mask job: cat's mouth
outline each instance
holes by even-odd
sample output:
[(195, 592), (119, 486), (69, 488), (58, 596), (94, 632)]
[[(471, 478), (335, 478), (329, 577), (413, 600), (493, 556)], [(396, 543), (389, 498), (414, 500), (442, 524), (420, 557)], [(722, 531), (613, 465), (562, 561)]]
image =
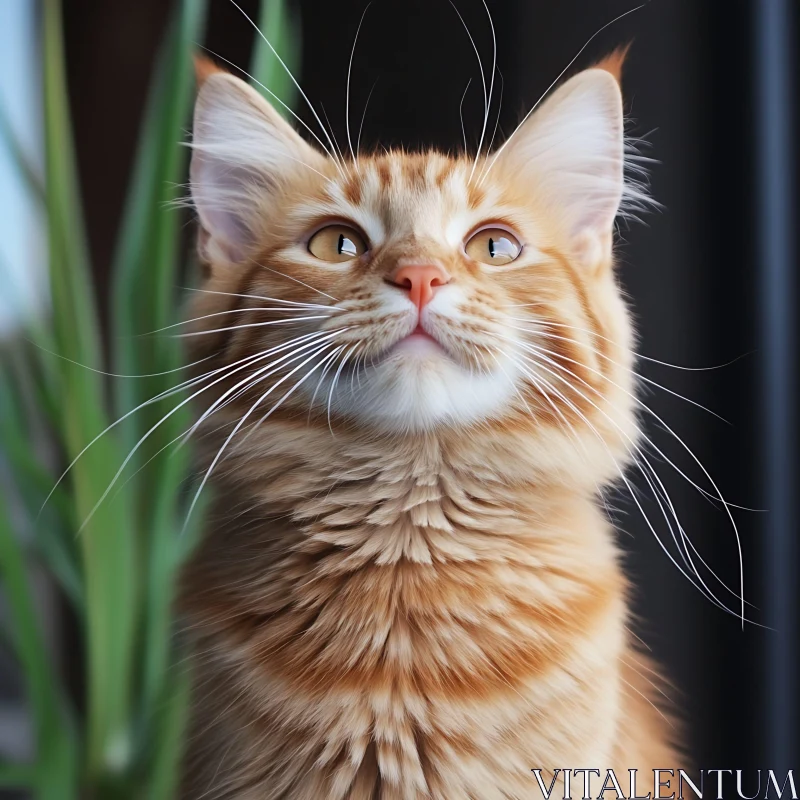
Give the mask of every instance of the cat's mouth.
[(386, 357), (390, 357), (396, 354), (400, 355), (405, 354), (424, 357), (430, 356), (451, 357), (447, 349), (438, 341), (436, 337), (425, 329), (420, 321), (416, 327), (408, 334), (402, 337), (387, 350)]

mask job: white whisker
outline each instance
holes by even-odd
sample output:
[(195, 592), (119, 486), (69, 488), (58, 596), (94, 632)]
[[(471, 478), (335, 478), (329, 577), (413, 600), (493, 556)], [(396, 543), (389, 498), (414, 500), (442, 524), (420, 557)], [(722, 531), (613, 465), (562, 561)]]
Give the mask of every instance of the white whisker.
[[(149, 332), (139, 336), (147, 336), (207, 319), (232, 314), (244, 314), (250, 312), (289, 312), (294, 313), (299, 309), (291, 307), (247, 307), (246, 306), (216, 312), (180, 321)], [(308, 319), (327, 318), (327, 316), (301, 317), (296, 319)], [(332, 308), (331, 313), (337, 310)]]
[(329, 319), (328, 315), (312, 315), (285, 319), (271, 320), (253, 323), (245, 323), (238, 325), (224, 327), (173, 335), (173, 338), (188, 338), (242, 329), (258, 327), (266, 327), (276, 325), (288, 324), (320, 319)]
[(725, 423), (730, 425), (730, 422), (712, 410), (701, 404), (672, 390), (637, 372), (633, 369), (616, 361), (606, 354), (587, 344), (568, 337), (564, 337), (548, 332), (526, 327), (511, 325), (515, 329), (533, 333), (544, 338), (563, 341), (585, 348), (595, 355), (634, 375), (640, 380), (680, 399), (710, 414)]
[[(475, 53), (478, 63), (481, 79), (484, 101), (484, 119), (488, 113), (488, 97), (485, 73), (479, 51), (472, 35), (463, 17), (455, 4), (454, 0), (450, 0), (450, 3), (460, 20), (469, 39)], [(473, 177), (471, 171), (469, 181)], [(480, 146), (477, 152), (480, 153)]]
[[(208, 389), (229, 377), (232, 374), (248, 367), (251, 363), (269, 356), (272, 351), (268, 351), (241, 359), (244, 363), (234, 369), (227, 367), (213, 372), (224, 372), (224, 374), (183, 400), (153, 425), (128, 454), (106, 490), (81, 525), (78, 532), (84, 529), (115, 484), (127, 465), (144, 442), (157, 429), (181, 408), (185, 406)], [(60, 477), (44, 502), (42, 508), (46, 504), (55, 489), (81, 456), (102, 436), (132, 414), (143, 407), (152, 404), (158, 400), (182, 390), (175, 389), (144, 402), (131, 411), (127, 413), (109, 426), (89, 443), (75, 458)]]
[(351, 156), (358, 170), (357, 158), (353, 147), (350, 132), (349, 117), (350, 119), (350, 96), (351, 74), (355, 51), (360, 31), (366, 15), (371, 3), (368, 3), (363, 12), (355, 35), (348, 66), (346, 89), (346, 111), (345, 115), (346, 123), (346, 133)]
[(335, 362), (336, 358), (348, 345), (341, 345), (332, 352), (326, 359), (327, 363), (322, 372), (313, 394), (309, 403), (309, 409), (307, 421), (310, 421), (310, 417), (317, 395), (326, 375)]
[(148, 378), (159, 377), (186, 370), (212, 359), (214, 356), (208, 356), (188, 364), (160, 372), (145, 374), (121, 374), (109, 372), (86, 365), (50, 350), (35, 342), (28, 340), (34, 346), (46, 353), (69, 363), (87, 370), (107, 377), (128, 379), (135, 378)]
[(360, 152), (360, 144), (363, 127), (367, 111), (372, 95), (377, 84), (378, 80), (376, 79), (371, 88), (367, 98), (360, 123), (356, 146), (356, 153)]
[(488, 17), (491, 31), (493, 51), (492, 62), (492, 68), (489, 89), (484, 111), (484, 118), (480, 137), (476, 154), (469, 177), (469, 181), (471, 181), (478, 163), (482, 150), (487, 127), (492, 100), (495, 77), (496, 73), (497, 51), (497, 44), (495, 31), (492, 17), (487, 4), (486, 0), (482, 0), (485, 9)]
[(184, 524), (185, 529), (196, 505), (200, 495), (210, 476), (223, 454), (229, 443), (259, 405), (276, 389), (310, 361), (333, 345), (328, 343), (318, 347), (303, 361), (286, 375), (281, 378), (262, 395), (258, 399), (242, 417), (225, 440), (205, 473), (197, 490), (194, 495), (189, 507)]
[[(700, 584), (680, 566), (662, 542), (652, 523), (638, 499), (635, 489), (625, 475), (623, 469), (611, 452), (602, 436), (586, 417), (574, 404), (540, 375), (540, 379), (580, 418), (595, 435), (606, 450), (616, 468), (620, 478), (624, 483), (647, 525), (657, 542), (669, 559), (687, 580), (715, 605), (726, 612), (741, 618), (744, 624), (744, 610), (740, 615), (723, 604), (708, 588), (699, 576)], [(546, 371), (557, 379), (563, 382), (587, 402), (594, 406), (618, 430), (630, 441), (634, 449), (638, 450), (636, 444), (600, 409), (564, 378), (553, 372), (536, 360), (528, 359), (537, 367)], [(653, 492), (660, 509), (672, 533), (671, 523), (659, 495), (647, 474), (642, 469), (642, 474)], [(631, 447), (626, 447), (635, 464), (641, 466)], [(532, 380), (536, 380), (529, 370), (522, 368)]]
[[(744, 591), (743, 558), (740, 538), (736, 524), (729, 507), (716, 484), (698, 458), (676, 433), (654, 412), (636, 397), (626, 392), (633, 400), (658, 420), (673, 437), (679, 442), (701, 469), (716, 493), (716, 497), (723, 505), (734, 532), (739, 558), (740, 594), (734, 594), (741, 602), (741, 617), (743, 627), (745, 622), (744, 604), (745, 606)], [(589, 403), (613, 425), (638, 449), (637, 445), (630, 438), (608, 415), (574, 386), (562, 377), (555, 374), (541, 363), (542, 358), (556, 368), (566, 373), (597, 393), (597, 390), (570, 370), (551, 360), (541, 349), (534, 346), (528, 346), (524, 349), (529, 349), (537, 354), (538, 360), (534, 362), (540, 368), (544, 369), (566, 383), (585, 400)], [(693, 486), (705, 495), (709, 494), (700, 487), (672, 462), (652, 441), (648, 440), (653, 448), (683, 477)], [(618, 386), (613, 382), (606, 378), (611, 384)], [(580, 365), (585, 368), (592, 369), (584, 365)], [(564, 360), (573, 361), (566, 357)], [(617, 387), (624, 391), (623, 387)]]
[(339, 306), (335, 306), (286, 300), (259, 295), (249, 294), (233, 293), (189, 287), (182, 287), (188, 291), (193, 291), (208, 294), (239, 298), (254, 299), (267, 302), (272, 302), (301, 307), (324, 309), (329, 309), (342, 310)]
[[(260, 37), (267, 45), (299, 92), (325, 135), (332, 149), (334, 145), (329, 133), (320, 119), (313, 105), (292, 73), (266, 36), (252, 19), (241, 7), (235, 0), (229, 0), (239, 11), (255, 30)], [(331, 157), (336, 160), (335, 154)]]
[(496, 136), (498, 128), (502, 109), (502, 105), (504, 90), (504, 79), (502, 73), (498, 67), (497, 72), (500, 79), (500, 94), (498, 104), (497, 114), (491, 139), (487, 148), (487, 152), (491, 152)]
[[(341, 175), (341, 169), (336, 161), (335, 157), (328, 148), (317, 135), (302, 119), (294, 110), (266, 86), (245, 70), (226, 58), (206, 47), (202, 48), (208, 52), (216, 58), (226, 63), (243, 74), (265, 91), (297, 120), (309, 133), (326, 153), (333, 158), (334, 161)], [(300, 162), (324, 178), (328, 179), (312, 167), (304, 162)]]
[(250, 262), (257, 265), (266, 270), (299, 284), (332, 300), (335, 302), (339, 302), (339, 300), (331, 295), (324, 292), (294, 277), (281, 272), (251, 259)]
[(468, 148), (467, 144), (466, 133), (463, 116), (463, 106), (466, 95), (468, 90), (471, 83), (472, 78), (470, 78), (467, 83), (460, 102), (459, 107), (459, 112), (462, 134), (464, 148), (465, 154)]
[[(663, 366), (684, 371), (710, 371), (724, 368), (733, 364), (745, 357), (747, 354), (740, 355), (722, 364), (714, 365), (706, 367), (690, 367), (673, 364), (650, 357), (644, 355), (634, 350), (634, 356), (638, 359), (643, 360)], [(593, 331), (563, 323), (560, 323), (549, 320), (541, 320), (530, 318), (517, 318), (511, 317), (511, 319), (532, 323), (549, 327), (560, 327), (578, 331), (603, 340), (616, 345), (618, 343), (611, 339)], [(544, 304), (525, 304), (528, 305), (546, 305)], [(522, 307), (520, 306), (505, 306), (508, 307)]]
[[(678, 519), (674, 508), (664, 486), (659, 477), (639, 446), (635, 444), (634, 445), (651, 471), (654, 477), (660, 486), (669, 505), (680, 533), (685, 543), (692, 549), (703, 564), (715, 578), (719, 581), (722, 586), (744, 604), (746, 602), (742, 594), (741, 596), (728, 587), (705, 561), (695, 547), (685, 532)], [(712, 500), (720, 500), (722, 504), (727, 506), (733, 504), (728, 504), (721, 495), (708, 474), (706, 475), (711, 483), (718, 492), (718, 496), (712, 495), (694, 482), (672, 461), (660, 450), (650, 438), (642, 434), (644, 441), (658, 453), (665, 461), (670, 466), (693, 487), (706, 497)], [(594, 387), (584, 381), (571, 370), (566, 368), (547, 357), (548, 351), (542, 351), (537, 348), (537, 353), (555, 368), (564, 372), (574, 379), (579, 381), (592, 391), (601, 399), (603, 395)], [(653, 413), (644, 403), (640, 401), (628, 392), (625, 393), (637, 402), (642, 407), (651, 414)], [(732, 524), (736, 538), (738, 544), (739, 538), (738, 531), (729, 510), (727, 513)], [(622, 432), (616, 424), (600, 408), (596, 409), (605, 416), (616, 428)], [(668, 429), (674, 438), (678, 439), (685, 448), (686, 446), (674, 432)], [(695, 566), (687, 549), (686, 556), (694, 569)], [(702, 582), (702, 579), (695, 567), (695, 573)], [(645, 477), (654, 492), (656, 491), (645, 475)], [(743, 569), (743, 564), (740, 559), (740, 573)], [(581, 393), (584, 398), (590, 403), (592, 402)], [(618, 386), (613, 381), (609, 381), (613, 385)], [(567, 362), (573, 360), (566, 358)], [(676, 539), (676, 545), (680, 547)], [(591, 404), (596, 408), (594, 403)], [(624, 391), (621, 387), (617, 387)], [(626, 434), (626, 438), (630, 439)], [(739, 549), (741, 555), (741, 547)]]
[(291, 363), (299, 357), (303, 357), (307, 349), (328, 341), (349, 328), (342, 328), (331, 332), (317, 332), (320, 334), (312, 339), (310, 335), (304, 342), (289, 353), (259, 369), (224, 392), (200, 417), (194, 424), (185, 438), (188, 439), (216, 409), (218, 405), (244, 386), (250, 387), (254, 381), (259, 381), (277, 372), (287, 363)]
[(334, 436), (331, 419), (331, 405), (333, 394), (341, 373), (346, 363), (353, 353), (357, 350), (361, 343), (356, 342), (345, 354), (339, 366), (332, 382), (328, 397), (327, 408), (327, 419), (329, 428), (332, 435)]
[(256, 360), (259, 354), (255, 354), (246, 357), (235, 363), (212, 371), (196, 378), (189, 379), (170, 389), (166, 390), (143, 402), (123, 415), (108, 426), (90, 441), (75, 457), (59, 477), (43, 502), (38, 514), (40, 514), (57, 488), (65, 477), (87, 450), (91, 447), (103, 436), (138, 411), (148, 406), (156, 403), (200, 383), (207, 378), (243, 362), (250, 362)]
[(516, 134), (554, 87), (596, 37), (603, 31), (621, 19), (643, 8), (645, 4), (641, 4), (619, 15), (594, 32), (563, 69), (523, 118), (506, 140), (498, 149), (482, 174), (479, 181), (479, 186), (481, 185), (503, 151)]
[[(346, 167), (346, 163), (345, 158), (336, 138), (335, 134), (333, 132), (333, 127), (329, 119), (326, 111), (324, 105), (320, 104), (321, 108), (329, 129), (331, 130), (331, 134), (333, 138), (336, 149), (343, 167)], [(353, 174), (349, 171), (348, 169), (349, 174)]]

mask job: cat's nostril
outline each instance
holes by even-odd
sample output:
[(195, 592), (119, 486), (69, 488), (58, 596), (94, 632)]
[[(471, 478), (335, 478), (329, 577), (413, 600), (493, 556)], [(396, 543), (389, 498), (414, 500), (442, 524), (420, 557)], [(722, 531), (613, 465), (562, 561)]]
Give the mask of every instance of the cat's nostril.
[(433, 297), (434, 289), (448, 283), (450, 279), (449, 275), (440, 267), (432, 264), (416, 264), (403, 266), (392, 274), (389, 282), (407, 291), (412, 302), (421, 310)]

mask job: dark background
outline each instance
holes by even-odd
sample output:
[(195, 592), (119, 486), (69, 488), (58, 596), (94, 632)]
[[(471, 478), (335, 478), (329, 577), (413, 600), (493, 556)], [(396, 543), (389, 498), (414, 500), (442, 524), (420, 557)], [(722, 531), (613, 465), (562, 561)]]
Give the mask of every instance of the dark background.
[[(782, 0), (654, 0), (598, 34), (570, 71), (589, 65), (617, 45), (633, 40), (622, 83), (634, 135), (647, 135), (653, 196), (664, 208), (620, 232), (621, 279), (633, 302), (644, 356), (693, 368), (735, 362), (710, 371), (687, 371), (642, 361), (640, 372), (724, 416), (730, 425), (658, 389), (647, 390), (645, 400), (693, 449), (730, 502), (767, 511), (733, 511), (741, 536), (749, 619), (768, 628), (742, 624), (704, 599), (667, 559), (630, 499), (617, 498), (617, 518), (636, 591), (637, 632), (665, 667), (673, 686), (666, 688), (686, 722), (693, 761), (702, 768), (797, 768), (797, 601), (795, 384), (796, 380), (793, 257), (795, 158), (792, 78), (798, 25), (796, 4)], [(170, 6), (163, 0), (67, 0), (65, 10), (70, 85), (82, 181), (100, 292), (107, 290), (107, 273), (149, 75)], [(367, 95), (377, 81), (364, 124), (363, 145), (398, 144), (453, 149), (461, 144), (459, 103), (468, 78), (473, 79), (463, 107), (468, 140), (474, 148), (480, 131), (482, 104), (475, 53), (448, 0), (374, 0), (363, 24), (352, 73), (351, 126), (355, 135)], [(491, 0), (504, 88), (499, 132), (509, 132), (592, 34), (634, 4), (612, 0)], [(303, 37), (302, 86), (313, 102), (324, 105), (340, 144), (345, 145), (344, 115), (347, 62), (364, 4), (363, 0), (297, 2)], [(724, 511), (702, 497), (665, 462), (658, 467), (686, 530), (707, 562), (734, 588), (738, 586), (738, 556), (734, 534)], [(243, 68), (248, 64), (253, 29), (227, 0), (213, 0), (206, 44)], [(480, 0), (457, 0), (489, 70), (492, 40)], [(659, 447), (697, 482), (703, 477), (689, 455), (651, 418), (646, 429)], [(658, 525), (658, 507), (645, 496), (641, 505)], [(737, 601), (714, 583), (714, 590), (735, 608)], [(257, 3), (240, 0), (244, 9), (255, 18)], [(312, 125), (308, 110), (298, 105), (299, 113)]]

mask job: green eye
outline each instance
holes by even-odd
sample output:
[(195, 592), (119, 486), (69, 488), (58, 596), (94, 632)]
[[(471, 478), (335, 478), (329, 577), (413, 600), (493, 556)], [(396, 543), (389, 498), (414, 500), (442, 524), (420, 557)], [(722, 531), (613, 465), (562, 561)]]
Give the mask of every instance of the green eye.
[(466, 253), (475, 260), (488, 265), (503, 265), (514, 261), (520, 254), (522, 246), (515, 236), (504, 229), (498, 228), (486, 228), (477, 232), (465, 245)]
[(321, 229), (312, 236), (308, 244), (308, 251), (318, 259), (329, 262), (343, 262), (351, 260), (363, 254), (367, 249), (365, 241), (359, 232), (349, 226), (334, 224)]

